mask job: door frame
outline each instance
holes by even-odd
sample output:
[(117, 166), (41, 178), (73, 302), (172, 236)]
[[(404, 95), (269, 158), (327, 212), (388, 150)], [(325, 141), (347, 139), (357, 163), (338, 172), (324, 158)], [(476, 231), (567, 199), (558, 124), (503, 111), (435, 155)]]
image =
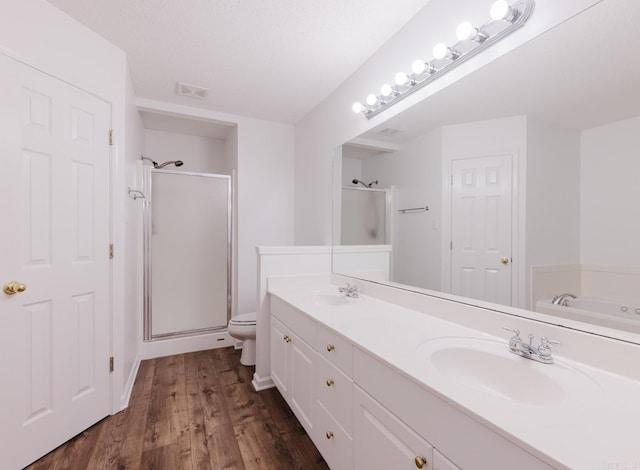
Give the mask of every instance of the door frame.
[(511, 289), (512, 307), (525, 308), (522, 304), (525, 300), (526, 284), (524, 240), (525, 231), (524, 226), (525, 203), (524, 167), (521, 163), (520, 154), (517, 150), (487, 154), (473, 154), (449, 156), (443, 159), (442, 172), (442, 235), (441, 244), (442, 262), (441, 267), (442, 291), (451, 294), (451, 265), (452, 261), (450, 245), (452, 238), (451, 222), (452, 218), (452, 164), (454, 160), (511, 155), (512, 161), (512, 205), (512, 224), (511, 228), (512, 250), (512, 276)]
[[(119, 375), (124, 373), (123, 357), (117, 357), (114, 351), (121, 351), (116, 346), (117, 331), (122, 336), (123, 326), (114, 313), (117, 307), (121, 308), (124, 316), (125, 297), (124, 280), (119, 283), (114, 282), (114, 273), (124, 272), (124, 256), (119, 259), (115, 256), (109, 260), (108, 310), (110, 328), (107, 333), (110, 355), (113, 359), (114, 367), (109, 376), (109, 409), (111, 415), (126, 408), (140, 361), (138, 352), (127, 383), (127, 388), (120, 389), (118, 385), (121, 381), (124, 386), (124, 380), (116, 380), (114, 371), (118, 370)], [(109, 147), (109, 192), (108, 196), (109, 235), (109, 245), (114, 246), (119, 246), (120, 252), (124, 254), (125, 239), (122, 235), (125, 229), (124, 214), (124, 185), (125, 165), (122, 161), (124, 153), (124, 139), (113, 138)], [(0, 53), (8, 58), (94, 97), (107, 105), (109, 109), (109, 127), (115, 135), (124, 135), (124, 123), (118, 123), (114, 116), (114, 109), (124, 107), (124, 103), (119, 103), (98, 94), (61, 76), (50, 66), (35, 62), (0, 43)], [(118, 189), (122, 194), (118, 198)], [(110, 247), (105, 247), (106, 252)]]

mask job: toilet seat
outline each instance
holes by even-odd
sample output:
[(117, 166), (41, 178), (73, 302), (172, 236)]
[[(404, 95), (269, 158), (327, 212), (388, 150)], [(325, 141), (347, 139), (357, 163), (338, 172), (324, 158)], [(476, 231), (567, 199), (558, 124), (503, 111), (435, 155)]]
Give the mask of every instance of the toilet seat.
[(237, 315), (231, 318), (228, 324), (232, 324), (240, 326), (247, 326), (256, 325), (256, 316), (255, 312), (253, 313), (248, 313)]

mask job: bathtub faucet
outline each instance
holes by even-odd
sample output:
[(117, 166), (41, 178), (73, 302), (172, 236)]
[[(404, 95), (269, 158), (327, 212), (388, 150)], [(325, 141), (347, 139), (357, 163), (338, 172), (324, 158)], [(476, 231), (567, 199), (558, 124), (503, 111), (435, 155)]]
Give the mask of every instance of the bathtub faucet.
[(576, 296), (570, 293), (564, 293), (554, 297), (552, 301), (552, 304), (556, 305), (567, 306), (568, 304), (567, 298), (575, 299), (577, 298)]

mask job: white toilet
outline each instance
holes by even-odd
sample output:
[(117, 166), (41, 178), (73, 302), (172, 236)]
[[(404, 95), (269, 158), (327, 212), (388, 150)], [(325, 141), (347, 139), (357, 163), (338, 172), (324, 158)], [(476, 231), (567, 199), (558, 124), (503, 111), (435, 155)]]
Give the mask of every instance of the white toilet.
[(235, 315), (229, 322), (228, 327), (228, 334), (234, 338), (243, 341), (243, 346), (240, 361), (244, 366), (251, 366), (255, 365), (256, 359), (256, 312)]

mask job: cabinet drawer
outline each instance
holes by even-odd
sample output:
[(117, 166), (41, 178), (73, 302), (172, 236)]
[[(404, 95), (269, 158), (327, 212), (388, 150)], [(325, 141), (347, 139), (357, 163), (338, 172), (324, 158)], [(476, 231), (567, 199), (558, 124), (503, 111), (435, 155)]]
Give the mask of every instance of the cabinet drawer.
[(317, 335), (317, 348), (320, 355), (339, 368), (348, 376), (351, 377), (353, 368), (353, 348), (351, 343), (323, 326), (318, 326)]
[(424, 470), (433, 470), (433, 447), (405, 424), (356, 385), (354, 389), (354, 455), (355, 469), (370, 470), (404, 469), (417, 468)]
[(316, 331), (316, 323), (309, 317), (276, 296), (271, 295), (270, 305), (271, 309), (271, 315), (277, 318), (292, 331), (298, 335), (303, 340), (312, 347), (315, 347)]
[(330, 413), (334, 418), (351, 437), (352, 429), (353, 414), (352, 410), (353, 390), (353, 381), (337, 368), (323, 358), (318, 358), (316, 366), (315, 380), (316, 398)]
[(317, 400), (315, 414), (316, 424), (314, 425), (313, 440), (326, 462), (332, 470), (353, 470), (353, 440), (333, 418), (324, 406)]

